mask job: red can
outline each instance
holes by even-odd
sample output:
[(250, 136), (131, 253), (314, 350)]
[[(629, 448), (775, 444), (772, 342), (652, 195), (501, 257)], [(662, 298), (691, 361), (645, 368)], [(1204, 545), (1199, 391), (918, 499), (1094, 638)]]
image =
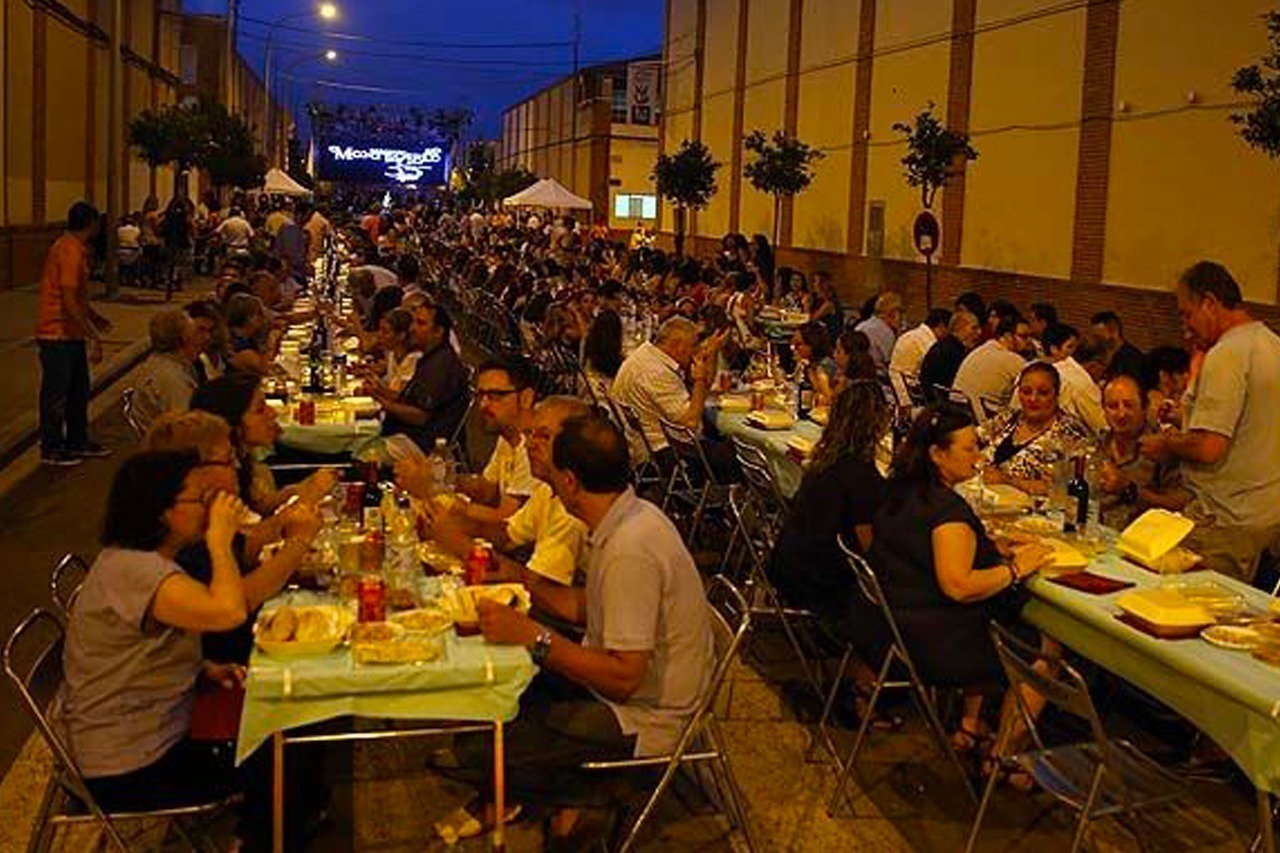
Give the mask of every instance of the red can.
[(495, 561), (491, 544), (478, 539), (474, 544), (465, 562), (466, 578), (468, 585), (480, 585), (485, 583), (489, 574), (493, 570)]
[(361, 518), (365, 489), (364, 482), (345, 482), (345, 499), (343, 509), (344, 515), (357, 521)]
[(314, 425), (316, 417), (316, 406), (314, 400), (304, 399), (299, 401), (297, 412), (297, 422), (301, 425)]
[(386, 589), (384, 579), (378, 574), (366, 573), (360, 576), (357, 588), (358, 610), (358, 621), (363, 622), (381, 622), (386, 620)]

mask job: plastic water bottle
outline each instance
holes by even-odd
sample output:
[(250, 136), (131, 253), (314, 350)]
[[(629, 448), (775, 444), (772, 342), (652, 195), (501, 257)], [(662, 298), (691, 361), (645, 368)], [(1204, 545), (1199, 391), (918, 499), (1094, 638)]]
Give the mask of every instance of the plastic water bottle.
[(456, 489), (457, 463), (449, 449), (447, 440), (443, 438), (436, 438), (433, 456), (433, 462), (436, 484), (440, 492), (451, 493)]

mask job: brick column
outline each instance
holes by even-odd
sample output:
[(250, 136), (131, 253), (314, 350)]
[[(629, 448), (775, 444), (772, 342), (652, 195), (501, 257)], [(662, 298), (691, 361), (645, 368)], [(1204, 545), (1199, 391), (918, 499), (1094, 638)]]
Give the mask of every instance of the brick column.
[[(784, 132), (793, 138), (797, 134), (799, 101), (800, 64), (802, 40), (803, 12), (803, 0), (791, 0), (787, 45), (787, 75), (785, 83)], [(792, 242), (794, 203), (794, 196), (784, 196), (779, 211), (779, 219), (778, 237), (779, 246), (790, 246)]]
[(854, 96), (850, 180), (848, 199), (846, 253), (859, 256), (865, 253), (864, 236), (866, 213), (866, 193), (868, 162), (868, 140), (872, 86), (873, 57), (875, 37), (876, 0), (861, 0), (856, 60), (854, 67)]
[(1114, 85), (1119, 19), (1119, 0), (1090, 0), (1086, 16), (1086, 35), (1073, 233), (1071, 275), (1072, 280), (1093, 283), (1101, 282), (1104, 257), (1112, 120), (1114, 108)]
[(47, 211), (47, 189), (46, 185), (47, 161), (47, 65), (48, 61), (47, 46), (47, 15), (42, 6), (36, 6), (33, 11), (33, 66), (32, 70), (33, 114), (32, 143), (32, 224), (46, 223)]
[(746, 57), (748, 46), (748, 23), (750, 0), (740, 0), (739, 8), (734, 91), (734, 101), (731, 136), (731, 143), (729, 216), (728, 231), (737, 232), (739, 228), (739, 210), (742, 187), (743, 151), (742, 147), (745, 91)]
[[(697, 18), (695, 28), (694, 71), (694, 87), (692, 107), (692, 119), (691, 136), (693, 140), (702, 141), (702, 104), (705, 58), (705, 47), (707, 0), (697, 0)], [(697, 232), (697, 211), (690, 209), (686, 211), (685, 232), (686, 242), (690, 244)], [(668, 89), (668, 82), (664, 79), (662, 83), (664, 94)]]
[[(949, 130), (967, 135), (969, 127), (975, 21), (977, 0), (955, 0), (953, 8), (952, 36), (946, 124)], [(947, 186), (942, 190), (942, 215), (941, 264), (956, 265), (960, 263), (962, 241), (966, 163), (962, 161), (955, 165), (955, 174), (948, 178)]]
[[(86, 80), (86, 89), (88, 93), (86, 114), (85, 175), (85, 198), (95, 203), (105, 211), (106, 207), (102, 200), (96, 198), (96, 181), (98, 146), (96, 117), (97, 103), (97, 47), (93, 40), (85, 38), (85, 48), (88, 62)], [(88, 19), (96, 23), (98, 19), (98, 0), (89, 0), (88, 11)]]

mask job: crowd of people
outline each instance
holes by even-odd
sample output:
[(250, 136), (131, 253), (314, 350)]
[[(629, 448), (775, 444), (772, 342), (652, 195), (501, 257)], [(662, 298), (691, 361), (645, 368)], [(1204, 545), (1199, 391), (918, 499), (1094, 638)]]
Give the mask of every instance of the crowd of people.
[[(255, 610), (285, 585), (321, 528), (319, 503), (336, 481), (328, 470), (282, 490), (259, 459), (280, 433), (265, 396), (284, 326), (307, 319), (294, 300), (315, 285), (312, 263), (331, 237), (340, 243), (355, 313), (330, 319), (359, 341), (369, 391), (382, 407), (384, 435), (404, 434), (425, 451), (454, 435), (471, 405), (496, 446), (486, 465), (461, 481), (452, 507), (418, 503), (433, 540), (463, 557), (475, 537), (495, 544), (501, 577), (522, 580), (532, 592), (534, 616), (482, 603), (479, 623), (489, 642), (524, 644), (542, 668), (508, 733), (508, 786), (515, 801), (549, 808), (548, 836), (566, 843), (590, 830), (581, 808), (598, 805), (595, 788), (575, 770), (585, 760), (666, 753), (708, 688), (712, 667), (710, 624), (697, 568), (680, 529), (633, 485), (637, 465), (676, 465), (671, 426), (696, 434), (716, 480), (732, 484), (740, 475), (733, 447), (704, 415), (725, 374), (785, 376), (809, 386), (829, 414), (770, 559), (769, 575), (787, 601), (819, 611), (877, 669), (887, 641), (885, 626), (850, 581), (839, 539), (867, 555), (926, 680), (966, 690), (954, 745), (974, 752), (990, 747), (993, 705), (982, 700), (1003, 681), (987, 629), (990, 620), (1017, 626), (1026, 578), (1049, 564), (1048, 548), (1014, 538), (994, 538), (953, 487), (976, 476), (1048, 497), (1074, 457), (1089, 458), (1107, 524), (1121, 527), (1147, 507), (1178, 508), (1197, 521), (1193, 545), (1210, 567), (1249, 581), (1280, 533), (1280, 435), (1264, 422), (1280, 401), (1280, 339), (1245, 310), (1239, 286), (1218, 263), (1196, 263), (1175, 285), (1189, 347), (1137, 351), (1114, 312), (1096, 313), (1083, 331), (1062, 322), (1051, 303), (1019, 308), (966, 293), (907, 328), (902, 296), (886, 291), (849, 311), (830, 275), (777, 266), (767, 239), (727, 235), (713, 258), (673, 257), (648, 245), (633, 249), (569, 218), (457, 212), (434, 203), (391, 209), (356, 201), (335, 215), (284, 205), (257, 220), (233, 206), (216, 229), (229, 252), (219, 265), (216, 297), (159, 313), (150, 327), (154, 350), (138, 388), (148, 426), (141, 451), (124, 462), (109, 499), (102, 548), (69, 621), (64, 718), (73, 755), (104, 805), (135, 808), (192, 795), (193, 779), (231, 786), (231, 771), (189, 733), (198, 681), (241, 677)], [(46, 461), (68, 465), (93, 452), (79, 406), (82, 363), (104, 326), (84, 300), (83, 246), (98, 222), (93, 209), (77, 205), (41, 281), (42, 439)], [(438, 769), (484, 786), (488, 740), (457, 740), (455, 765)], [(394, 472), (400, 489), (425, 499), (433, 481), (426, 462), (403, 461)], [(765, 308), (804, 312), (808, 320), (781, 335), (764, 321)], [(479, 326), (498, 329), (498, 341), (472, 375)], [(891, 432), (896, 449), (887, 472), (875, 460)]]

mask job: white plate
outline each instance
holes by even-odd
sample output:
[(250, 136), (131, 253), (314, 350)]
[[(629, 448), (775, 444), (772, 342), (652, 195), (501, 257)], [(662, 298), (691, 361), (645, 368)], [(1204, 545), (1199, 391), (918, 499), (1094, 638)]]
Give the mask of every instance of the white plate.
[(1247, 651), (1256, 648), (1264, 642), (1263, 637), (1250, 628), (1242, 626), (1215, 625), (1203, 629), (1200, 636), (1210, 644), (1229, 650)]

